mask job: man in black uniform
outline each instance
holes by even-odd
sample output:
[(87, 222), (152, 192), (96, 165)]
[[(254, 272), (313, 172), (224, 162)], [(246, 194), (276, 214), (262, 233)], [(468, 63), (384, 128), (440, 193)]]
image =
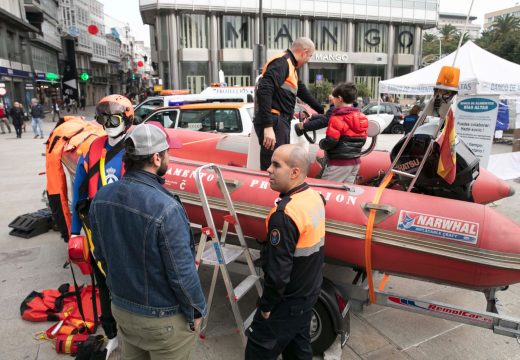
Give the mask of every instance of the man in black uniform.
[(272, 59), (265, 65), (256, 90), (254, 126), (261, 147), (260, 158), (260, 168), (265, 171), (269, 166), (274, 149), (279, 146), (290, 142), (290, 122), (293, 116), (297, 97), (310, 105), (313, 109), (322, 114), (324, 110), (320, 103), (314, 98), (302, 82), (298, 80), (297, 69), (307, 63), (313, 55), (315, 50), (314, 43), (309, 38), (301, 37), (292, 42), (291, 50), (287, 49), (284, 53)]
[(323, 278), (322, 269), (324, 258), (325, 214), (325, 202), (319, 193), (313, 190), (304, 182), (310, 165), (307, 152), (297, 145), (282, 145), (274, 151), (271, 164), (267, 171), (270, 176), (270, 185), (273, 190), (280, 192), (280, 199), (268, 215), (267, 222), (267, 240), (262, 251), (262, 266), (264, 273), (263, 294), (251, 325), (246, 330), (248, 341), (245, 352), (245, 359), (275, 359), (282, 353), (284, 359), (312, 359), (310, 339), (310, 324), (312, 309), (318, 298)]

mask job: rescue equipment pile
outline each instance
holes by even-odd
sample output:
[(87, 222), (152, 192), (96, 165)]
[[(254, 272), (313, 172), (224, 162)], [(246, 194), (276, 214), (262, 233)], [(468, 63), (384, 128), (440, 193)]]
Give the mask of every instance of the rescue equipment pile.
[[(45, 339), (55, 341), (55, 348), (58, 353), (76, 354), (79, 345), (87, 340), (90, 334), (93, 334), (99, 321), (96, 309), (100, 308), (98, 292), (97, 289), (94, 294), (91, 285), (77, 287), (77, 295), (75, 286), (66, 283), (55, 289), (47, 289), (40, 292), (36, 291), (32, 291), (22, 302), (20, 306), (20, 311), (21, 317), (25, 320), (35, 322), (58, 321), (45, 331), (38, 334), (38, 339)], [(94, 295), (95, 297), (96, 306), (94, 309)]]

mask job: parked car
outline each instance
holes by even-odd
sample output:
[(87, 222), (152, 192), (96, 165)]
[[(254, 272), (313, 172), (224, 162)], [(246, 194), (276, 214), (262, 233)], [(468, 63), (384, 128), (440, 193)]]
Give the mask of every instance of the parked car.
[(227, 88), (219, 88), (221, 91), (228, 90), (230, 93), (215, 92), (214, 88), (209, 88), (199, 94), (172, 95), (156, 96), (149, 97), (134, 107), (135, 116), (135, 124), (142, 122), (152, 110), (160, 107), (175, 106), (192, 103), (233, 102), (252, 102), (254, 97), (248, 92), (249, 88), (229, 87)]
[(166, 128), (179, 128), (190, 129), (196, 131), (213, 132), (249, 135), (253, 127), (252, 121), (254, 114), (254, 103), (199, 103), (178, 106), (162, 107), (154, 110), (146, 116), (145, 121), (155, 121), (159, 122)]
[(382, 102), (380, 103), (371, 103), (364, 107), (361, 111), (370, 119), (377, 120), (383, 123), (381, 127), (383, 129), (383, 133), (400, 134), (404, 133), (403, 124), (404, 116), (400, 105), (396, 103), (386, 102)]

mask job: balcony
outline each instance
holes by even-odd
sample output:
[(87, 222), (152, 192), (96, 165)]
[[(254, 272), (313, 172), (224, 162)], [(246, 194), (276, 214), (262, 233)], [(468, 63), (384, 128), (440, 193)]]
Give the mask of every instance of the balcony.
[(43, 13), (42, 6), (39, 0), (24, 0), (24, 6), (27, 14), (28, 13), (41, 13), (43, 17)]

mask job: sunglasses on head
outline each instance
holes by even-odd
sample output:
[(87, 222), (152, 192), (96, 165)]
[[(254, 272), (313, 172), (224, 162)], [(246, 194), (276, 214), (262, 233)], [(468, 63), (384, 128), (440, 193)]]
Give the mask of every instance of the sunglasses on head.
[(96, 115), (95, 120), (100, 124), (106, 128), (115, 128), (121, 125), (124, 121), (124, 119), (122, 115), (114, 114), (102, 114), (100, 115)]

